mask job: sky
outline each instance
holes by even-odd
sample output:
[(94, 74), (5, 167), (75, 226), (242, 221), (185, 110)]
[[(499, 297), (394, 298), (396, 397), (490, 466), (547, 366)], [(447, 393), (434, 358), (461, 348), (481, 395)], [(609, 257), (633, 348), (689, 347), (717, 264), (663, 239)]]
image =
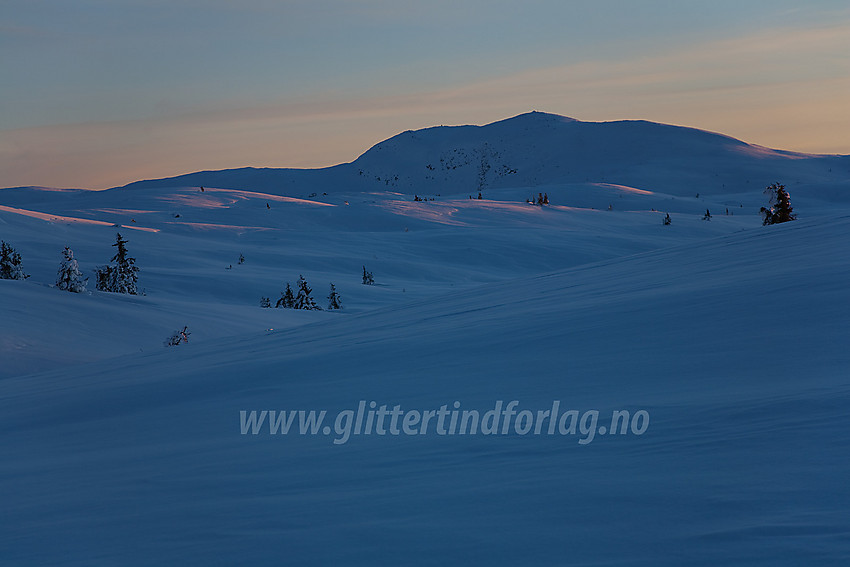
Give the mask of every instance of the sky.
[(780, 0), (582, 0), (358, 0), (0, 0), (0, 187), (32, 185), (102, 189), (138, 180), (233, 167), (322, 167), (352, 161), (376, 143), (402, 131), (438, 125), (485, 124), (535, 109), (589, 121), (643, 119), (719, 132), (762, 146), (805, 152), (850, 154), (850, 7), (845, 0), (804, 2)]

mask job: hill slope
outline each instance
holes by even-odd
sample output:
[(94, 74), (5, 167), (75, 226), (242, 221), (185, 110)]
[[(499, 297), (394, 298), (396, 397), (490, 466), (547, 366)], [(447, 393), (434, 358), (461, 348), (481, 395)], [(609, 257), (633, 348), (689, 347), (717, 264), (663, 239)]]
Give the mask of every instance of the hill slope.
[[(352, 162), (324, 170), (230, 170), (145, 182), (101, 192), (30, 188), (0, 189), (0, 237), (21, 252), (29, 280), (0, 282), (0, 501), (5, 507), (0, 556), (8, 564), (105, 565), (291, 563), (368, 565), (377, 561), (403, 564), (730, 565), (844, 565), (850, 555), (849, 435), (842, 426), (848, 405), (850, 236), (847, 157), (807, 156), (757, 148), (717, 134), (641, 122), (591, 124), (536, 112), (482, 127), (437, 128), (399, 134)], [(128, 239), (145, 296), (61, 292), (53, 287), (63, 246), (71, 246), (87, 276), (112, 256), (116, 231)], [(259, 308), (302, 274), (323, 306), (330, 281), (343, 296), (342, 312)], [(765, 184), (787, 182), (800, 221), (761, 227)], [(300, 413), (285, 436), (279, 411), (327, 411), (315, 435), (300, 434)], [(163, 339), (188, 324), (191, 342), (165, 349)], [(530, 205), (529, 195), (546, 192), (551, 205)], [(361, 285), (362, 268), (375, 272), (375, 285)], [(398, 411), (395, 431), (381, 408)]]
[[(507, 282), (302, 327), (125, 357), (72, 370), (0, 381), (0, 490), (8, 519), (0, 544), (7, 561), (69, 564), (233, 563), (274, 561), (373, 564), (378, 554), (385, 560), (425, 564), (458, 560), (479, 564), (538, 562), (578, 565), (791, 565), (809, 561), (836, 566), (849, 556), (846, 477), (850, 436), (838, 425), (849, 402), (847, 338), (850, 217), (819, 223), (799, 221), (532, 278)], [(521, 409), (546, 410), (558, 399), (566, 409), (599, 410), (599, 425), (608, 425), (612, 410), (647, 411), (652, 419), (643, 435), (587, 435), (519, 435), (512, 425), (508, 435), (354, 435), (340, 445), (341, 435), (240, 434), (240, 410), (328, 410), (330, 424), (338, 411), (356, 408), (360, 401), (421, 411), (455, 403), (484, 412), (500, 401), (519, 400)]]
[[(753, 146), (729, 137), (699, 130), (640, 121), (584, 122), (549, 114), (534, 112), (484, 126), (440, 127), (405, 132), (377, 144), (352, 163), (319, 170), (245, 169), (195, 173), (168, 179), (137, 182), (126, 187), (207, 186), (245, 189), (283, 194), (335, 192), (339, 190), (378, 191), (391, 190), (409, 194), (469, 194), (496, 189), (593, 182), (609, 183), (680, 196), (734, 194), (759, 190), (778, 180), (794, 185), (806, 195), (819, 196), (829, 187), (850, 182), (850, 156), (820, 156), (786, 152)], [(845, 202), (849, 197), (843, 190), (839, 194)]]

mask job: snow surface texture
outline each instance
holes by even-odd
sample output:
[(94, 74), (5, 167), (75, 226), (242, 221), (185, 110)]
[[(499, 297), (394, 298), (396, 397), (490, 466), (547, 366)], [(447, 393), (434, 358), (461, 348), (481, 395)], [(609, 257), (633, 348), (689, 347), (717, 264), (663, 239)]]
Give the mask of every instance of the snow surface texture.
[[(845, 426), (850, 405), (850, 297), (850, 156), (807, 156), (754, 147), (717, 134), (642, 122), (594, 124), (535, 112), (483, 127), (437, 128), (401, 134), (372, 148), (355, 162), (324, 170), (241, 170), (201, 173), (101, 192), (24, 188), (0, 190), (0, 236), (21, 252), (28, 281), (0, 281), (0, 563), (15, 565), (281, 564), (846, 565), (850, 560), (850, 434)], [(600, 410), (599, 425), (607, 425), (611, 410), (649, 411), (650, 425), (643, 435), (598, 435), (585, 445), (578, 436), (508, 435), (353, 435), (341, 445), (330, 435), (241, 435), (240, 410), (328, 410), (328, 420), (363, 401), (421, 411), (454, 404), (486, 412), (498, 400), (519, 400), (521, 409), (546, 410), (559, 399), (564, 409)], [(109, 261), (119, 230), (136, 260), (143, 296), (63, 292), (52, 287), (65, 245), (71, 247), (85, 275)], [(343, 298), (343, 311), (260, 309), (260, 297), (275, 299), (303, 273), (322, 307), (332, 281)], [(800, 221), (762, 228), (763, 188), (776, 181), (786, 183)], [(163, 340), (188, 325), (191, 342), (164, 349)], [(538, 208), (524, 201), (546, 191), (552, 205)], [(375, 275), (375, 285), (361, 285), (363, 265)]]

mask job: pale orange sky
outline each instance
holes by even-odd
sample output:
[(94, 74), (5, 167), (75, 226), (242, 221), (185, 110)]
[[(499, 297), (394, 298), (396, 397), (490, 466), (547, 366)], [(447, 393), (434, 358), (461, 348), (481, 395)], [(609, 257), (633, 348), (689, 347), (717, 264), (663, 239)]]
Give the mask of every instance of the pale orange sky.
[[(381, 140), (402, 131), (443, 124), (483, 124), (536, 109), (586, 120), (645, 119), (721, 132), (763, 146), (814, 153), (850, 153), (850, 11), (824, 11), (820, 18), (804, 18), (791, 12), (766, 19), (773, 24), (750, 30), (743, 25), (719, 35), (697, 26), (698, 34), (669, 33), (668, 41), (650, 41), (638, 33), (573, 55), (567, 44), (557, 46), (564, 54), (505, 55), (504, 63), (462, 52), (437, 75), (438, 65), (408, 45), (422, 72), (405, 75), (393, 60), (371, 62), (363, 67), (364, 80), (334, 74), (309, 80), (303, 71), (292, 76), (303, 80), (294, 90), (274, 91), (261, 74), (274, 69), (254, 70), (242, 78), (224, 74), (220, 81), (243, 81), (220, 97), (207, 94), (208, 84), (201, 95), (174, 76), (163, 83), (156, 66), (142, 69), (168, 88), (188, 91), (172, 98), (151, 91), (139, 93), (133, 87), (139, 79), (116, 61), (108, 82), (116, 100), (131, 99), (126, 107), (96, 90), (92, 96), (103, 97), (99, 106), (86, 107), (86, 81), (53, 96), (39, 91), (26, 98), (26, 89), (4, 101), (5, 114), (20, 108), (22, 118), (4, 120), (0, 135), (0, 186), (37, 185), (101, 189), (142, 179), (176, 175), (199, 170), (238, 167), (319, 167), (350, 161)], [(374, 25), (399, 25), (398, 14)], [(102, 88), (103, 76), (91, 76), (93, 88)], [(487, 72), (464, 72), (480, 63)], [(20, 61), (12, 74), (26, 75)], [(129, 59), (126, 64), (144, 66), (144, 61)], [(94, 73), (84, 66), (74, 72)], [(50, 84), (46, 77), (32, 81)], [(384, 64), (387, 77), (379, 79)]]

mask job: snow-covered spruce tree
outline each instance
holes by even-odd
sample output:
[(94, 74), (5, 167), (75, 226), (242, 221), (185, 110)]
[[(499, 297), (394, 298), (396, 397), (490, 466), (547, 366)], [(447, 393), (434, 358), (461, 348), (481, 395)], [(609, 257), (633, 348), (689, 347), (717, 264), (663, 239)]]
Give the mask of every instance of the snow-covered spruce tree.
[(289, 308), (293, 308), (295, 304), (295, 296), (289, 283), (287, 281), (286, 289), (283, 295), (284, 303), (284, 307)]
[(275, 308), (294, 308), (295, 301), (295, 297), (291, 288), (289, 282), (287, 282), (285, 291), (281, 293), (281, 296), (276, 303)]
[(135, 265), (135, 259), (129, 256), (125, 245), (128, 241), (124, 240), (121, 235), (117, 232), (116, 243), (111, 246), (117, 247), (116, 253), (111, 260), (111, 264), (96, 270), (97, 279), (95, 288), (101, 291), (137, 295), (137, 273), (139, 269)]
[(702, 220), (705, 220), (710, 221), (711, 219), (711, 214), (709, 209), (706, 209), (706, 211)]
[(96, 290), (101, 291), (111, 291), (110, 286), (110, 282), (113, 276), (112, 275), (113, 268), (107, 264), (106, 266), (102, 266), (95, 269), (95, 274), (96, 280), (95, 282)]
[(763, 207), (760, 210), (763, 217), (763, 225), (768, 225), (781, 223), (796, 220), (796, 216), (793, 212), (790, 200), (790, 195), (782, 184), (775, 183), (765, 189), (765, 194), (770, 195), (769, 208)]
[(666, 225), (664, 226), (671, 225), (672, 221), (671, 217), (670, 216), (668, 212), (663, 220), (663, 224)]
[(270, 308), (271, 306), (270, 302), (270, 298), (263, 296), (260, 301), (260, 307), (263, 308)]
[(76, 293), (81, 293), (86, 291), (86, 285), (87, 279), (84, 279), (82, 274), (79, 269), (78, 263), (72, 250), (66, 246), (63, 251), (63, 259), (57, 274), (56, 287), (61, 290)]
[(136, 273), (140, 270), (135, 265), (135, 259), (129, 256), (125, 245), (128, 241), (122, 239), (120, 233), (117, 233), (116, 242), (113, 246), (117, 247), (116, 255), (110, 261), (115, 263), (114, 291), (118, 293), (125, 293), (135, 295), (138, 293), (137, 288), (137, 277)]
[(341, 298), (336, 290), (335, 286), (332, 282), (330, 285), (330, 291), (328, 297), (329, 304), (328, 305), (328, 310), (342, 309)]
[(312, 291), (305, 280), (301, 274), (298, 281), (298, 292), (295, 298), (293, 308), (298, 309), (315, 310), (319, 310), (321, 309), (310, 295)]
[(367, 271), (364, 264), (363, 268), (362, 281), (362, 285), (373, 285), (374, 283), (373, 272)]
[(21, 257), (18, 252), (4, 241), (0, 241), (0, 279), (23, 280), (29, 277), (23, 270)]

